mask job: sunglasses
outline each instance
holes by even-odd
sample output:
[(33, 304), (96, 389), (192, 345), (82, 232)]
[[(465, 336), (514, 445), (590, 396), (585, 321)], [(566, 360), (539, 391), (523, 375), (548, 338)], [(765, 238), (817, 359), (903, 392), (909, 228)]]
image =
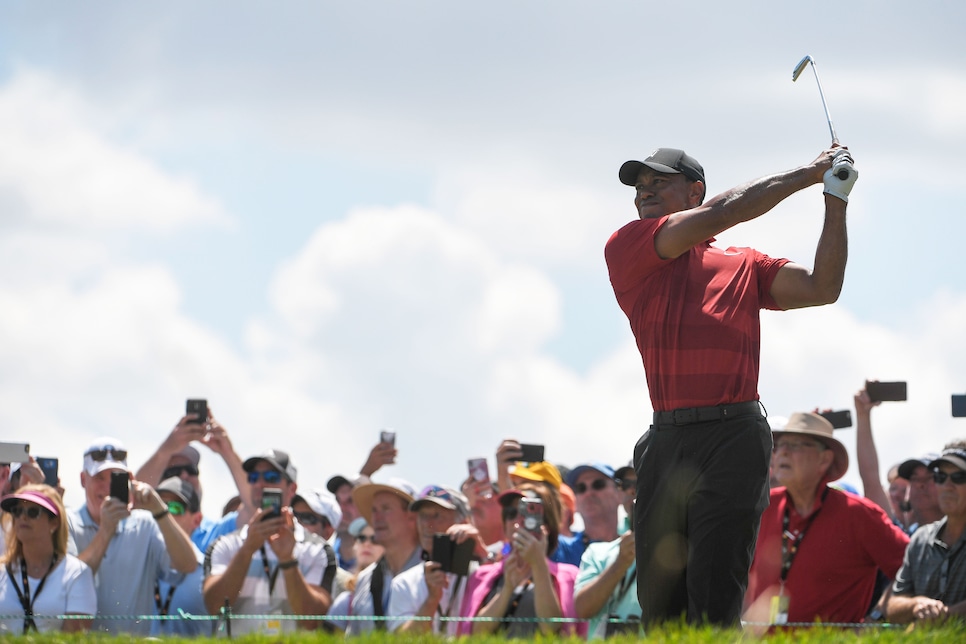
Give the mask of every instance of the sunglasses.
[(590, 489), (598, 491), (604, 490), (608, 485), (608, 479), (598, 478), (593, 481), (590, 486), (582, 482), (576, 484), (574, 488), (575, 494), (580, 495), (585, 494)]
[(186, 506), (181, 501), (167, 501), (167, 507), (170, 514), (174, 516), (179, 516), (183, 515), (186, 511)]
[(29, 519), (34, 520), (41, 516), (42, 512), (48, 516), (52, 517), (53, 515), (46, 509), (36, 505), (31, 505), (27, 506), (21, 505), (14, 505), (8, 512), (15, 518), (21, 518), (24, 514)]
[(102, 448), (89, 450), (85, 455), (90, 456), (93, 461), (100, 462), (107, 460), (108, 452), (112, 455), (110, 460), (117, 461), (126, 461), (128, 453), (127, 450), (117, 449), (109, 445)]
[(294, 515), (298, 522), (304, 525), (310, 525), (323, 524), (328, 522), (324, 518), (319, 516), (312, 512), (296, 512)]
[(631, 478), (623, 478), (616, 480), (622, 490), (627, 491), (635, 489), (638, 480)]
[(374, 535), (369, 535), (361, 534), (356, 537), (356, 541), (363, 544), (369, 542), (375, 544), (375, 539)]
[(966, 484), (966, 471), (960, 471), (949, 473), (937, 470), (933, 472), (933, 478), (936, 484), (941, 485), (946, 482), (947, 478), (951, 480), (953, 484), (958, 485)]
[(199, 472), (198, 468), (191, 464), (187, 464), (183, 465), (179, 465), (170, 467), (165, 469), (162, 475), (162, 480), (174, 477), (180, 478), (183, 472), (187, 472), (188, 475), (193, 476), (198, 476)]
[(263, 471), (265, 472), (252, 471), (248, 473), (248, 481), (250, 484), (254, 484), (258, 482), (260, 478), (269, 484), (276, 484), (281, 482), (282, 476), (280, 472), (273, 470)]

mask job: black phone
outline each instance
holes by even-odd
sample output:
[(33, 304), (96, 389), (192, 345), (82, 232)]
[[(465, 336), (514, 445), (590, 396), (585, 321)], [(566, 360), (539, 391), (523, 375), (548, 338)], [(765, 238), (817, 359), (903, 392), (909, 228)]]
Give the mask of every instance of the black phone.
[(545, 449), (544, 445), (528, 444), (520, 444), (522, 455), (519, 461), (530, 463), (535, 463), (545, 461)]
[(889, 401), (907, 401), (907, 383), (903, 381), (888, 382), (866, 381), (865, 388), (872, 402)]
[(464, 576), (468, 575), (470, 562), (471, 562), (474, 549), (474, 542), (468, 539), (462, 543), (457, 543), (444, 533), (436, 533), (433, 538), (431, 557), (431, 561), (440, 563), (443, 571), (449, 573)]
[(208, 414), (207, 399), (188, 399), (186, 403), (186, 415), (195, 414), (197, 415), (197, 419), (195, 422), (202, 424), (207, 424), (208, 420)]
[(396, 434), (394, 431), (382, 430), (380, 433), (380, 442), (387, 443), (391, 445), (395, 446), (395, 442)]
[(519, 502), (518, 509), (521, 525), (537, 539), (542, 538), (542, 528), (544, 521), (544, 510), (542, 501), (538, 498), (522, 497)]
[(852, 427), (853, 423), (851, 414), (851, 410), (839, 410), (837, 411), (820, 412), (820, 415), (830, 422), (832, 425), (833, 429), (839, 429)]
[(261, 520), (265, 520), (281, 516), (282, 500), (282, 490), (279, 488), (265, 488), (262, 492), (262, 501), (261, 506), (264, 512)]
[(130, 502), (130, 476), (128, 472), (124, 471), (112, 471), (111, 474), (109, 495), (113, 498), (120, 500), (126, 505)]
[(58, 473), (59, 463), (57, 458), (47, 457), (37, 457), (36, 462), (43, 472), (45, 477), (44, 482), (45, 484), (55, 488), (58, 486), (59, 477)]
[(952, 394), (951, 399), (952, 417), (966, 417), (966, 395), (960, 394)]

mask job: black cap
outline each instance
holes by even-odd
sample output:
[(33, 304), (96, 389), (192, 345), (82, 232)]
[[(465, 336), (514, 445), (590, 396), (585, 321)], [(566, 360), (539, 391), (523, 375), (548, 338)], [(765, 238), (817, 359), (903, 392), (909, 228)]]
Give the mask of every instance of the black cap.
[(898, 477), (903, 479), (910, 480), (916, 469), (921, 466), (929, 469), (933, 461), (939, 459), (939, 455), (935, 453), (930, 453), (920, 458), (908, 459), (900, 464), (897, 469)]
[(200, 509), (200, 501), (195, 489), (190, 482), (179, 477), (171, 477), (161, 482), (155, 489), (159, 493), (164, 491), (173, 494), (183, 501), (190, 512), (197, 513)]
[(244, 471), (248, 472), (252, 472), (258, 461), (264, 461), (268, 463), (287, 478), (291, 482), (296, 482), (297, 478), (297, 469), (291, 464), (289, 456), (286, 452), (279, 450), (272, 449), (257, 456), (252, 457), (246, 460), (243, 464)]
[(683, 150), (670, 148), (659, 148), (642, 162), (633, 160), (625, 162), (621, 167), (619, 173), (620, 181), (624, 184), (632, 187), (636, 185), (639, 174), (642, 168), (646, 166), (658, 172), (669, 174), (683, 174), (692, 180), (706, 182), (703, 168), (697, 160), (686, 154)]
[(341, 475), (335, 475), (328, 480), (326, 487), (331, 494), (335, 494), (338, 489), (344, 485), (352, 485), (351, 481), (345, 477)]

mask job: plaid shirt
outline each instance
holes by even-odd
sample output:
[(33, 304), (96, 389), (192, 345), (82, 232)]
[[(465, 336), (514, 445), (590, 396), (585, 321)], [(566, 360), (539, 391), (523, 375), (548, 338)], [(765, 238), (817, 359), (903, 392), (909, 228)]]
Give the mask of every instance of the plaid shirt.
[(947, 545), (940, 537), (946, 525), (946, 517), (938, 521), (921, 527), (913, 534), (894, 584), (895, 595), (914, 596), (924, 596), (943, 601), (947, 606), (966, 600), (966, 553), (966, 533), (952, 546)]

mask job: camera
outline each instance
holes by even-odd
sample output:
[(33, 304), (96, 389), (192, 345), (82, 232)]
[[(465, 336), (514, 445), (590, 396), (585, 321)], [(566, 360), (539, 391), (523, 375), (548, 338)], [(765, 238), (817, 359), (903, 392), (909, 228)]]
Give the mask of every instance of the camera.
[(521, 525), (537, 539), (541, 539), (543, 534), (541, 529), (544, 523), (544, 509), (542, 501), (538, 498), (532, 498), (524, 497), (519, 500), (518, 511)]
[(279, 517), (281, 516), (282, 500), (282, 490), (278, 488), (265, 488), (262, 492), (262, 498), (261, 507), (264, 512), (261, 520), (266, 520)]
[(449, 535), (442, 533), (436, 533), (433, 538), (431, 561), (440, 563), (443, 571), (462, 576), (468, 575), (470, 562), (472, 558), (475, 543), (469, 539), (461, 543), (457, 543), (451, 539)]

